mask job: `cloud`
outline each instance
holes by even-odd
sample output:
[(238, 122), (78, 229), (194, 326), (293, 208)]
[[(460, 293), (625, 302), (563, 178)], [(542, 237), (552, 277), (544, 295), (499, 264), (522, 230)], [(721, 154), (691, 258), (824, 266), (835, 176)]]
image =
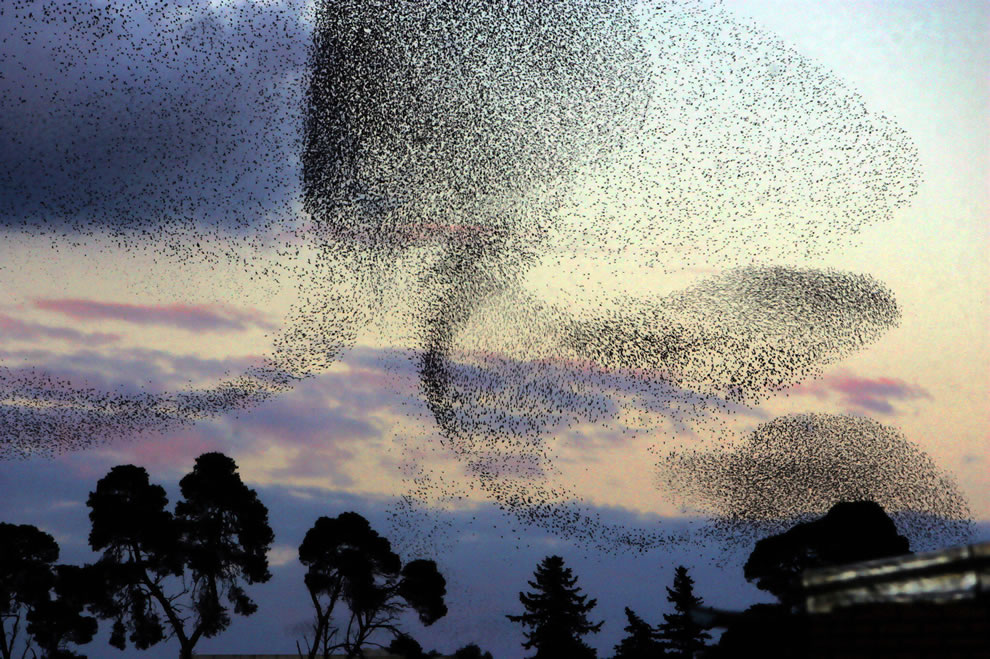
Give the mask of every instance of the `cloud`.
[[(25, 458), (90, 448), (110, 459), (167, 468), (187, 462), (197, 454), (218, 449), (248, 460), (256, 477), (267, 482), (288, 482), (340, 487), (368, 484), (364, 471), (380, 467), (381, 439), (390, 437), (394, 424), (403, 420), (401, 403), (414, 397), (415, 389), (400, 391), (392, 388), (386, 366), (412, 368), (388, 353), (360, 348), (335, 371), (306, 379), (274, 396), (259, 377), (229, 375), (251, 372), (257, 361), (250, 358), (204, 359), (149, 349), (125, 349), (107, 354), (86, 350), (67, 355), (35, 350), (28, 353), (0, 352), (0, 357), (32, 365), (0, 368), (0, 458)], [(394, 481), (374, 479), (387, 488)]]
[(66, 385), (95, 392), (113, 390), (123, 393), (159, 393), (205, 383), (210, 383), (233, 373), (239, 374), (257, 366), (258, 359), (250, 357), (235, 357), (208, 359), (159, 350), (139, 348), (127, 348), (109, 351), (81, 350), (63, 353), (40, 349), (10, 350), (0, 351), (0, 360), (9, 365), (4, 372), (7, 376), (16, 374), (31, 377), (43, 374)]
[(82, 501), (74, 500), (59, 500), (52, 503), (50, 507), (51, 510), (71, 509), (80, 508), (84, 505)]
[(292, 155), (301, 95), (298, 79), (309, 40), (300, 2), (270, 3), (119, 3), (112, 12), (96, 0), (47, 0), (37, 3), (15, 3), (0, 16), (0, 32), (7, 36), (0, 48), (6, 74), (0, 81), (0, 224), (43, 230), (73, 229), (77, 234), (105, 228), (118, 235), (132, 230), (159, 240), (169, 233), (156, 230), (190, 220), (239, 227), (254, 225), (296, 196), (298, 159)]
[(81, 332), (70, 328), (60, 327), (26, 321), (4, 314), (0, 313), (0, 336), (6, 340), (34, 341), (46, 338), (52, 338), (87, 346), (100, 346), (119, 341), (119, 334), (98, 332), (94, 333)]
[(298, 555), (298, 549), (287, 545), (274, 545), (269, 551), (267, 556), (270, 566), (275, 567), (279, 567), (284, 566), (297, 559)]
[(900, 379), (884, 377), (869, 378), (856, 376), (847, 370), (841, 370), (814, 381), (800, 384), (790, 388), (785, 392), (792, 395), (812, 396), (819, 399), (824, 399), (836, 394), (851, 411), (859, 410), (887, 415), (896, 415), (899, 411), (890, 401), (932, 400), (932, 395), (920, 385), (912, 384)]
[(240, 310), (222, 304), (196, 305), (188, 304), (154, 305), (103, 302), (83, 299), (38, 299), (34, 301), (36, 308), (68, 316), (79, 321), (112, 320), (141, 325), (152, 325), (169, 326), (195, 332), (210, 331), (244, 331), (253, 327), (272, 331), (277, 327), (267, 320), (262, 312), (255, 310)]
[[(263, 369), (246, 369), (247, 375), (217, 381), (216, 377), (199, 379), (199, 388), (193, 388), (190, 370), (160, 366), (155, 360), (166, 362), (169, 356), (187, 362), (197, 362), (212, 374), (225, 366), (238, 365), (236, 373), (244, 373), (244, 360), (201, 360), (152, 351), (125, 351), (119, 355), (103, 355), (91, 352), (57, 355), (40, 351), (29, 351), (28, 355), (36, 358), (32, 366), (0, 367), (0, 458), (24, 458), (36, 455), (52, 455), (116, 441), (165, 432), (226, 413), (255, 406), (286, 386)], [(147, 386), (150, 379), (160, 390)], [(157, 359), (142, 359), (142, 354), (152, 356)]]
[(113, 456), (118, 460), (163, 470), (172, 470), (185, 463), (191, 463), (192, 458), (201, 454), (214, 451), (229, 451), (225, 435), (221, 430), (206, 423), (200, 423), (190, 427), (179, 428), (171, 432), (166, 432), (144, 439), (139, 438), (135, 441), (121, 442), (112, 446), (107, 455)]

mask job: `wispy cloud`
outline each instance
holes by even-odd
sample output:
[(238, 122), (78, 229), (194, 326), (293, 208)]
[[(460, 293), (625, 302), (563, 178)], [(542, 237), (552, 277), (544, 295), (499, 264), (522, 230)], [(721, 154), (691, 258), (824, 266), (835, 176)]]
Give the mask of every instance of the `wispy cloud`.
[(43, 372), (58, 380), (81, 388), (132, 393), (159, 393), (212, 383), (221, 378), (246, 372), (260, 361), (258, 357), (231, 357), (212, 359), (172, 353), (168, 351), (138, 348), (116, 348), (111, 351), (83, 349), (67, 353), (33, 348), (0, 350), (0, 360), (5, 366), (5, 373), (26, 375)]
[(54, 326), (22, 320), (9, 315), (0, 313), (0, 337), (5, 340), (34, 341), (47, 338), (62, 340), (86, 346), (99, 346), (118, 341), (120, 338), (118, 334), (98, 332), (92, 333), (81, 332), (70, 328)]
[(220, 304), (198, 305), (189, 304), (151, 305), (105, 302), (81, 299), (37, 299), (34, 303), (37, 308), (67, 316), (79, 321), (112, 320), (142, 325), (170, 326), (190, 331), (243, 331), (253, 327), (269, 330), (276, 328), (259, 310), (243, 310)]
[(397, 411), (414, 390), (399, 392), (388, 386), (388, 375), (374, 358), (376, 352), (356, 351), (357, 364), (342, 362), (342, 369), (305, 380), (273, 397), (264, 396), (264, 381), (240, 374), (251, 373), (257, 358), (204, 359), (149, 349), (120, 349), (108, 353), (86, 350), (65, 354), (33, 350), (29, 354), (0, 350), (0, 359), (14, 361), (18, 366), (0, 367), (0, 458), (55, 454), (74, 449), (95, 448), (102, 458), (163, 468), (184, 464), (193, 456), (212, 450), (230, 452), (246, 460), (257, 477), (266, 481), (320, 483), (344, 488), (356, 484), (352, 470), (374, 468), (378, 444), (393, 431)]
[[(34, 350), (22, 355), (0, 350), (0, 358), (12, 356), (21, 364), (12, 367), (0, 366), (0, 458), (55, 454), (123, 439), (133, 439), (189, 427), (193, 423), (255, 406), (272, 393), (271, 382), (247, 375), (230, 379), (224, 372), (243, 373), (246, 367), (231, 368), (252, 360), (199, 360), (184, 356), (174, 356), (158, 351), (121, 351), (116, 354), (104, 355), (89, 350), (63, 355)], [(33, 364), (28, 366), (24, 359), (34, 356)], [(198, 373), (202, 377), (194, 384), (191, 378)]]

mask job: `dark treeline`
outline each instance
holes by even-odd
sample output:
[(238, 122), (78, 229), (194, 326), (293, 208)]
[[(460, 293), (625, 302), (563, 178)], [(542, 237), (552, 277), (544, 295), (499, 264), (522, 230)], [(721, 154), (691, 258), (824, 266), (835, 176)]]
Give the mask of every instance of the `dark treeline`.
[(728, 626), (711, 656), (718, 657), (754, 656), (771, 657), (796, 657), (803, 640), (805, 618), (801, 612), (800, 574), (807, 569), (846, 564), (910, 553), (909, 543), (906, 537), (899, 534), (894, 523), (881, 506), (871, 501), (837, 502), (823, 518), (798, 524), (786, 532), (759, 540), (743, 568), (746, 579), (777, 598), (777, 603), (752, 605)]
[[(89, 495), (90, 547), (100, 555), (94, 563), (80, 566), (58, 564), (59, 548), (52, 536), (30, 525), (0, 524), (0, 656), (4, 659), (65, 659), (86, 657), (77, 650), (94, 640), (100, 620), (111, 623), (110, 644), (117, 649), (146, 649), (169, 638), (178, 641), (181, 659), (189, 659), (199, 639), (218, 636), (230, 626), (233, 615), (251, 616), (259, 608), (248, 594), (248, 587), (271, 579), (267, 556), (274, 540), (266, 507), (241, 480), (234, 461), (221, 453), (205, 453), (180, 483), (181, 498), (170, 512), (163, 487), (150, 483), (146, 469), (128, 464), (112, 468)], [(666, 598), (672, 609), (652, 624), (627, 606), (625, 635), (614, 649), (614, 659), (774, 656), (776, 647), (792, 647), (788, 634), (800, 614), (798, 581), (802, 570), (906, 553), (909, 545), (880, 506), (871, 502), (838, 503), (821, 519), (796, 525), (787, 532), (758, 541), (744, 568), (745, 578), (777, 598), (777, 604), (756, 604), (732, 619), (716, 645), (706, 628), (704, 607), (686, 567), (678, 565)], [(436, 649), (428, 652), (398, 624), (403, 613), (413, 612), (426, 627), (446, 615), (446, 582), (433, 560), (402, 561), (388, 542), (358, 513), (344, 512), (335, 517), (320, 517), (307, 532), (298, 552), (313, 609), (309, 629), (296, 645), (299, 657), (361, 656), (373, 646), (410, 659), (442, 656)], [(548, 556), (537, 566), (527, 592), (518, 593), (523, 612), (506, 615), (524, 629), (523, 649), (531, 659), (596, 659), (597, 653), (584, 638), (600, 631), (604, 622), (593, 620), (597, 601), (582, 593), (577, 578), (561, 556)], [(473, 643), (454, 651), (456, 659), (492, 659), (492, 655)]]
[[(164, 487), (150, 483), (146, 469), (132, 465), (116, 466), (99, 481), (87, 501), (91, 526), (89, 546), (101, 555), (96, 562), (79, 567), (57, 564), (60, 549), (52, 536), (30, 525), (0, 524), (0, 658), (66, 659), (86, 657), (75, 649), (94, 640), (100, 619), (111, 623), (110, 644), (119, 650), (143, 650), (171, 638), (179, 642), (181, 659), (190, 659), (199, 640), (217, 636), (230, 626), (233, 615), (251, 616), (259, 608), (248, 594), (248, 586), (271, 580), (267, 556), (274, 540), (266, 507), (242, 481), (233, 460), (221, 453), (206, 453), (197, 458), (193, 470), (179, 481), (181, 498), (170, 512)], [(412, 609), (427, 626), (446, 614), (446, 584), (434, 561), (416, 560), (404, 564), (390, 546), (359, 514), (347, 512), (335, 518), (320, 517), (308, 532), (299, 550), (299, 559), (306, 568), (305, 584), (314, 608), (311, 632), (298, 653), (310, 659), (341, 653), (357, 658), (387, 631), (394, 639), (392, 646), (413, 658), (418, 645), (396, 625), (401, 614)], [(478, 647), (471, 644), (458, 651), (462, 657), (482, 656)]]

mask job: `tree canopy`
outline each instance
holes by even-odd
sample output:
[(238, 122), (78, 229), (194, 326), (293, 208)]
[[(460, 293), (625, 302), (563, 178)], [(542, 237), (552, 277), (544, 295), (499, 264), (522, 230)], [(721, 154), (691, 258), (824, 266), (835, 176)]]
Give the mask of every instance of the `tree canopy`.
[[(335, 518), (321, 517), (307, 533), (299, 549), (299, 559), (307, 569), (304, 580), (316, 613), (308, 655), (311, 659), (321, 652), (323, 657), (338, 649), (344, 649), (349, 656), (354, 656), (376, 631), (383, 630), (397, 637), (402, 633), (397, 624), (399, 615), (406, 610), (415, 610), (421, 623), (428, 626), (448, 613), (445, 603), (446, 583), (433, 560), (415, 560), (403, 565), (398, 555), (393, 552), (389, 541), (373, 530), (365, 518), (355, 512), (345, 512)], [(342, 637), (337, 638), (338, 629), (333, 627), (334, 609), (341, 601), (349, 608), (349, 619)]]
[(46, 598), (28, 616), (28, 631), (47, 659), (73, 659), (84, 656), (68, 649), (67, 645), (83, 645), (92, 641), (98, 629), (96, 618), (84, 614), (85, 607), (92, 601), (92, 594), (98, 590), (100, 585), (96, 580), (96, 575), (90, 566), (57, 565), (54, 569), (54, 598)]
[(59, 549), (53, 537), (33, 526), (0, 523), (0, 624), (0, 649), (3, 659), (10, 659), (18, 636), (26, 622), (27, 614), (48, 598), (48, 594), (54, 583), (52, 567), (59, 555)]
[(166, 508), (168, 502), (163, 487), (151, 484), (145, 469), (131, 465), (116, 466), (99, 483), (88, 499), (92, 527), (89, 539), (92, 549), (103, 553), (95, 567), (103, 577), (104, 593), (94, 608), (99, 616), (113, 620), (111, 644), (123, 650), (129, 640), (137, 649), (145, 649), (172, 635), (179, 640), (182, 657), (190, 657), (199, 638), (215, 636), (229, 626), (231, 619), (224, 599), (232, 604), (234, 614), (251, 615), (257, 608), (240, 583), (263, 583), (270, 578), (266, 556), (274, 537), (268, 522), (268, 511), (253, 491), (242, 483), (233, 459), (219, 453), (206, 453), (197, 458), (193, 470), (179, 482), (183, 499), (177, 503), (174, 516)]
[(453, 656), (454, 659), (493, 659), (492, 653), (484, 651), (475, 643), (471, 643), (456, 650)]
[(575, 577), (560, 556), (549, 556), (542, 561), (534, 573), (535, 581), (527, 582), (534, 592), (527, 593), (519, 592), (519, 598), (526, 611), (520, 615), (507, 615), (508, 620), (520, 623), (530, 631), (524, 632), (526, 640), (523, 644), (524, 649), (537, 649), (533, 659), (555, 659), (561, 657), (572, 657), (576, 659), (597, 657), (597, 652), (581, 639), (585, 635), (598, 632), (604, 622), (592, 623), (588, 618), (588, 614), (596, 605), (598, 601), (581, 594)]
[(20, 635), (24, 646), (21, 656), (39, 649), (50, 659), (67, 659), (80, 656), (67, 648), (68, 644), (82, 645), (91, 642), (98, 628), (95, 618), (83, 615), (93, 584), (89, 568), (53, 564), (59, 557), (59, 548), (53, 537), (33, 526), (0, 523), (0, 658), (9, 659), (15, 655), (14, 648)]
[(387, 651), (392, 654), (401, 656), (404, 659), (426, 659), (427, 655), (423, 650), (421, 644), (408, 634), (398, 634), (387, 647)]

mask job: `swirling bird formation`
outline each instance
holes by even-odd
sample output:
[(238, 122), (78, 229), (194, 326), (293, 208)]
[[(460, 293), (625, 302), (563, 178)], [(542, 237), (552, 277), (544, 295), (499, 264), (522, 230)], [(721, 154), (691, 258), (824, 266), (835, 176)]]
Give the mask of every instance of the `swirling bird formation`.
[[(345, 0), (318, 3), (312, 14), (301, 3), (103, 3), (73, 2), (13, 2), (0, 16), (5, 27), (2, 136), (8, 161), (0, 180), (0, 214), (8, 232), (49, 235), (55, 244), (110, 236), (122, 250), (151, 249), (160, 260), (238, 263), (259, 283), (290, 280), (300, 293), (263, 366), (224, 382), (213, 391), (130, 395), (5, 376), (0, 451), (7, 456), (84, 446), (258, 405), (328, 367), (367, 334), (411, 349), (423, 400), (443, 445), (459, 459), (465, 478), (515, 518), (601, 549), (649, 549), (672, 539), (660, 530), (608, 526), (570, 488), (554, 482), (555, 433), (586, 423), (627, 434), (630, 414), (654, 425), (721, 433), (713, 418), (754, 405), (878, 340), (901, 317), (892, 292), (870, 276), (788, 264), (847, 245), (864, 226), (887, 220), (915, 194), (920, 177), (916, 150), (904, 131), (867, 107), (841, 80), (760, 29), (741, 23), (719, 7), (693, 1)], [(951, 523), (967, 516), (965, 505), (944, 475), (893, 431), (844, 417), (801, 417), (770, 422), (740, 449), (662, 458), (666, 486), (735, 519), (762, 520), (822, 511), (835, 499), (864, 493)], [(578, 256), (605, 270), (629, 263), (633, 253), (647, 278), (705, 265), (717, 273), (679, 292), (636, 297), (587, 288), (582, 299), (544, 299), (534, 292), (534, 273), (547, 270), (564, 283), (588, 275)], [(452, 495), (441, 480), (409, 475), (409, 507)], [(774, 483), (785, 454), (801, 464), (775, 497), (756, 497), (757, 484)], [(883, 492), (866, 487), (883, 476)]]

